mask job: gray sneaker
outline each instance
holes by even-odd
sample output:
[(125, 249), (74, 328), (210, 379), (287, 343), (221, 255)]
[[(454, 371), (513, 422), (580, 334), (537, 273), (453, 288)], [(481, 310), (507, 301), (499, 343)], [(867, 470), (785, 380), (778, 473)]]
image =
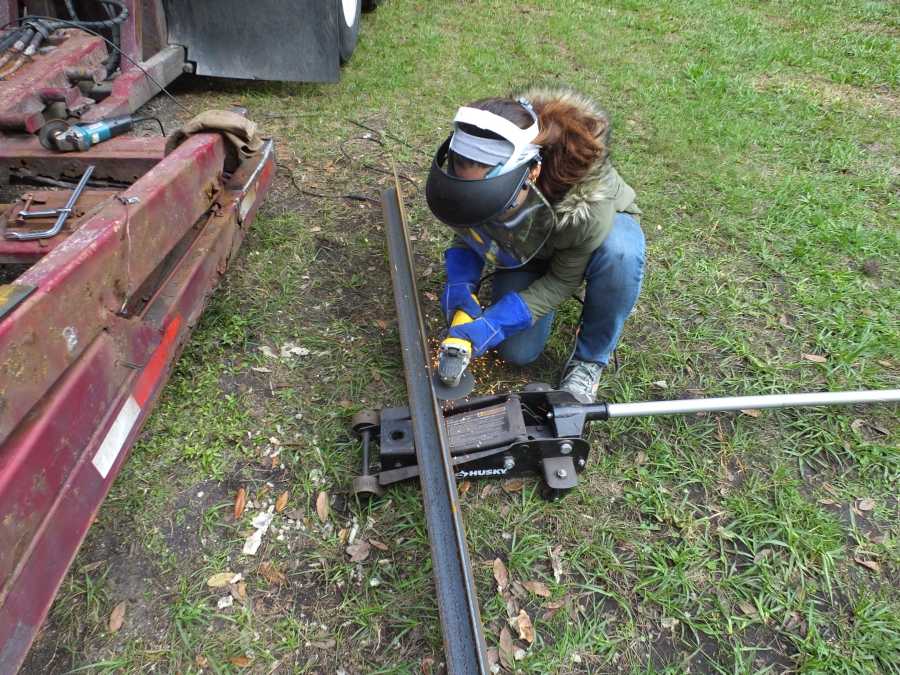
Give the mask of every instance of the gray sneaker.
[(559, 389), (571, 393), (580, 403), (594, 403), (600, 378), (603, 368), (601, 364), (573, 359), (567, 365)]

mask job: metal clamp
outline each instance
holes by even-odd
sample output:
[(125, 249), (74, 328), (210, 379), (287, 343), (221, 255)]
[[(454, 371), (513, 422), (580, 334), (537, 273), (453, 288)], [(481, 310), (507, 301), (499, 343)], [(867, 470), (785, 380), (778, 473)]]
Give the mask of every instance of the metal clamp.
[(21, 211), (18, 215), (23, 218), (49, 217), (55, 215), (57, 219), (52, 227), (46, 230), (33, 232), (22, 232), (7, 230), (4, 235), (7, 239), (26, 241), (55, 237), (61, 231), (68, 217), (72, 212), (77, 201), (86, 187), (95, 167), (94, 165), (88, 165), (79, 182), (73, 190), (64, 208), (41, 211)]

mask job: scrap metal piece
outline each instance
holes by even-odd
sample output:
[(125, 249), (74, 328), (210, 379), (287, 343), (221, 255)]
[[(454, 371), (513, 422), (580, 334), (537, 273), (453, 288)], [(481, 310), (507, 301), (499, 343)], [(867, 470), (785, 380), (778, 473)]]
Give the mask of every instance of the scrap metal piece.
[(456, 484), (442, 412), (434, 392), (421, 310), (412, 265), (412, 257), (398, 182), (395, 178), (395, 185), (382, 194), (390, 264), (417, 461), (431, 550), (437, 601), (442, 628), (445, 655), (448, 672), (455, 674), (488, 674), (486, 649), (475, 587), (458, 500)]

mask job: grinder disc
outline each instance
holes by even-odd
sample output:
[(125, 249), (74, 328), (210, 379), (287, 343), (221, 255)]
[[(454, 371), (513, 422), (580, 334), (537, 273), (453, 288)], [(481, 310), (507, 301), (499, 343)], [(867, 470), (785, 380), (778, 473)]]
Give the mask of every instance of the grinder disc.
[(68, 129), (70, 126), (65, 120), (55, 119), (47, 122), (41, 127), (38, 134), (39, 142), (45, 149), (53, 151), (59, 151), (60, 149), (55, 142), (55, 135)]
[(459, 383), (455, 387), (451, 387), (442, 381), (436, 372), (432, 374), (432, 386), (436, 396), (439, 400), (448, 401), (456, 400), (465, 397), (471, 393), (474, 388), (474, 378), (468, 370), (463, 373)]

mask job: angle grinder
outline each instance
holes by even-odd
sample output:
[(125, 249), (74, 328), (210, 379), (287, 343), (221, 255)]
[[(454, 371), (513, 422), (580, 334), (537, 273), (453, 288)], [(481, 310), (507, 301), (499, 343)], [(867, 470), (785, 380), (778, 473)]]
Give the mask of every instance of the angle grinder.
[[(444, 339), (439, 348), (437, 373), (432, 378), (433, 387), (436, 395), (440, 400), (455, 400), (467, 396), (474, 389), (474, 378), (467, 369), (472, 357), (472, 346), (470, 341), (460, 338), (449, 336)], [(457, 309), (451, 322), (451, 327), (471, 322), (473, 318), (462, 310)]]
[(48, 121), (40, 130), (38, 136), (41, 145), (48, 150), (60, 152), (83, 152), (98, 144), (132, 130), (136, 123), (150, 120), (159, 122), (156, 118), (136, 117), (129, 115), (123, 115), (91, 122), (70, 124), (69, 122), (60, 119)]

